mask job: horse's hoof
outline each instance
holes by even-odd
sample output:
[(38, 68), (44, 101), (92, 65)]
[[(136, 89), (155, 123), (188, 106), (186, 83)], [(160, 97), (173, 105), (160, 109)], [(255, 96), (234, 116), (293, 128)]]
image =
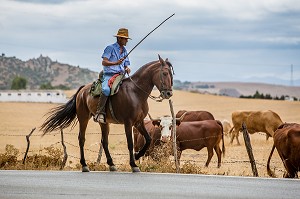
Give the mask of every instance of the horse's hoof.
[(136, 152), (134, 154), (135, 160), (138, 160), (140, 157), (137, 155), (140, 153)]
[(89, 168), (87, 167), (89, 166), (83, 166), (82, 168), (82, 172), (90, 172)]
[(140, 167), (132, 167), (132, 172), (136, 173), (137, 172), (141, 172), (139, 168)]
[(117, 171), (117, 169), (115, 165), (111, 166), (109, 166), (109, 170), (112, 171)]

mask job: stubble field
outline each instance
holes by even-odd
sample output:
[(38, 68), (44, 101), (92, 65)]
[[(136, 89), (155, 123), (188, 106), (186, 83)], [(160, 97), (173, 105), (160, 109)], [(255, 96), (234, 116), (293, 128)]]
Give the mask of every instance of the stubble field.
[[(25, 135), (29, 134), (32, 129), (37, 127), (30, 139), (31, 143), (30, 149), (31, 153), (41, 153), (44, 147), (53, 146), (61, 148), (60, 139), (60, 132), (53, 132), (49, 135), (42, 137), (39, 127), (47, 117), (43, 116), (52, 108), (59, 104), (37, 103), (0, 103), (0, 153), (3, 153), (7, 144), (13, 145), (20, 150), (21, 154), (19, 158), (22, 159), (27, 146)], [(283, 122), (293, 122), (300, 123), (300, 102), (250, 99), (243, 99), (220, 96), (208, 95), (193, 93), (182, 91), (175, 91), (172, 99), (175, 114), (180, 110), (205, 110), (211, 112), (217, 120), (221, 120), (226, 119), (231, 122), (231, 112), (238, 110), (272, 110), (279, 114)], [(241, 133), (239, 139), (242, 145), (237, 145), (235, 140), (231, 146), (229, 137), (225, 137), (226, 156), (222, 159), (222, 164), (221, 168), (217, 168), (217, 158), (215, 153), (208, 168), (204, 167), (207, 156), (207, 152), (206, 147), (199, 152), (191, 150), (184, 151), (182, 155), (181, 165), (187, 164), (194, 164), (201, 168), (201, 173), (222, 175), (239, 176), (252, 176), (252, 170)], [(123, 125), (118, 125), (112, 124), (109, 142), (109, 147), (115, 163), (119, 168), (129, 164), (129, 159), (126, 140)], [(273, 143), (272, 138), (266, 141), (264, 134), (258, 133), (250, 136), (253, 152), (257, 165), (258, 172), (260, 177), (268, 177), (266, 170), (266, 163)], [(86, 160), (94, 163), (97, 159), (101, 135), (100, 126), (91, 120), (87, 129), (86, 141), (85, 145), (86, 153)], [(66, 167), (73, 168), (79, 163), (79, 151), (77, 138), (78, 134), (78, 125), (73, 129), (69, 128), (64, 130), (64, 136), (69, 156)], [(159, 103), (148, 98), (149, 106), (149, 112), (153, 118), (165, 115), (170, 115), (170, 108), (168, 99)], [(278, 177), (282, 177), (284, 168), (276, 151), (271, 162), (271, 168), (274, 169)], [(68, 96), (74, 95), (75, 90), (65, 92)], [(105, 156), (102, 157), (101, 164), (106, 162)], [(159, 92), (153, 91), (153, 95), (157, 96)]]

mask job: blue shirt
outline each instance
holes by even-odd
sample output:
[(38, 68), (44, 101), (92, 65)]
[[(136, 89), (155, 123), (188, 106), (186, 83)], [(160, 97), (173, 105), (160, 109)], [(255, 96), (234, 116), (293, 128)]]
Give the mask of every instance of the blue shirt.
[[(102, 55), (102, 58), (107, 58), (109, 61), (114, 62), (119, 60), (127, 55), (127, 51), (124, 46), (123, 49), (122, 54), (120, 54), (120, 46), (117, 42), (115, 43), (110, 45), (106, 47)], [(129, 66), (130, 64), (129, 58), (127, 56), (126, 58), (120, 65), (104, 66), (103, 68), (104, 74), (109, 74), (124, 73), (125, 71), (125, 66)]]

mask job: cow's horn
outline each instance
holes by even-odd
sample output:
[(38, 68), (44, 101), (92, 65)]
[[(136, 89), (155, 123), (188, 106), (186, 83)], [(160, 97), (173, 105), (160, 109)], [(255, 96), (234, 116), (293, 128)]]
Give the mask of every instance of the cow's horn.
[(184, 117), (187, 113), (187, 110), (180, 118), (176, 118), (177, 121), (182, 121)]
[(148, 115), (151, 121), (157, 121), (161, 119), (153, 119), (149, 113), (148, 114)]

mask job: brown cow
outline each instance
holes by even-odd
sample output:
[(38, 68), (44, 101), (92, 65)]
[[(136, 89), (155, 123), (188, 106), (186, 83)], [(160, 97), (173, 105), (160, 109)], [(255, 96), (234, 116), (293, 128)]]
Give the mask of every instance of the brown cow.
[(273, 136), (274, 142), (273, 146), (268, 159), (267, 166), (267, 171), (269, 176), (274, 177), (275, 177), (275, 175), (273, 171), (272, 172), (269, 165), (270, 163), (271, 157), (274, 151), (275, 146), (277, 150), (286, 170), (283, 177), (288, 178), (298, 178), (298, 171), (300, 171), (300, 124), (292, 123), (285, 123), (278, 127)]
[(213, 120), (215, 119), (213, 115), (210, 112), (206, 111), (191, 111), (181, 110), (177, 112), (176, 117), (177, 118), (181, 117), (185, 112), (185, 115), (183, 119), (182, 118), (182, 122), (189, 121), (196, 121), (209, 120)]
[[(149, 156), (153, 158), (154, 156), (153, 151), (155, 146), (160, 145), (161, 134), (161, 130), (158, 122), (153, 122), (150, 120), (144, 120), (145, 127), (151, 138), (151, 142), (149, 147), (145, 154), (145, 156)], [(134, 127), (133, 126), (134, 144), (134, 151), (137, 152), (142, 149), (143, 145), (144, 147), (145, 141), (144, 136), (140, 134), (138, 130)]]
[(242, 131), (242, 123), (245, 122), (247, 129), (250, 134), (252, 134), (256, 132), (262, 132), (266, 133), (267, 138), (273, 136), (277, 128), (283, 123), (281, 119), (278, 114), (270, 110), (265, 110), (267, 111), (236, 111), (232, 113), (232, 120), (233, 126), (231, 130), (230, 131), (231, 135), (231, 139), (230, 143), (232, 144), (234, 138), (235, 136), (238, 144), (239, 145), (241, 144), (240, 143), (238, 139), (239, 132)]
[[(217, 120), (206, 120), (202, 121), (181, 122), (176, 128), (177, 158), (179, 162), (182, 152), (187, 149), (193, 149), (199, 152), (203, 148), (207, 146), (208, 156), (205, 166), (207, 167), (209, 164), (213, 155), (213, 148), (217, 154), (218, 160), (218, 169), (221, 165), (221, 154), (225, 155), (225, 149), (223, 131), (222, 123)], [(219, 144), (222, 139), (222, 149), (221, 151)]]
[[(176, 128), (176, 132), (177, 154), (177, 159), (180, 163), (180, 158), (183, 151), (187, 149), (193, 149), (199, 152), (202, 148), (207, 147), (208, 153), (208, 157), (205, 166), (207, 167), (209, 164), (213, 155), (213, 148), (217, 154), (218, 160), (218, 169), (221, 165), (221, 154), (225, 155), (225, 149), (223, 131), (222, 123), (217, 120), (205, 120), (201, 121), (181, 122)], [(221, 151), (219, 144), (222, 139), (222, 149)], [(168, 132), (171, 134), (171, 131)], [(168, 136), (171, 137), (173, 136)], [(171, 143), (173, 142), (168, 142)]]

